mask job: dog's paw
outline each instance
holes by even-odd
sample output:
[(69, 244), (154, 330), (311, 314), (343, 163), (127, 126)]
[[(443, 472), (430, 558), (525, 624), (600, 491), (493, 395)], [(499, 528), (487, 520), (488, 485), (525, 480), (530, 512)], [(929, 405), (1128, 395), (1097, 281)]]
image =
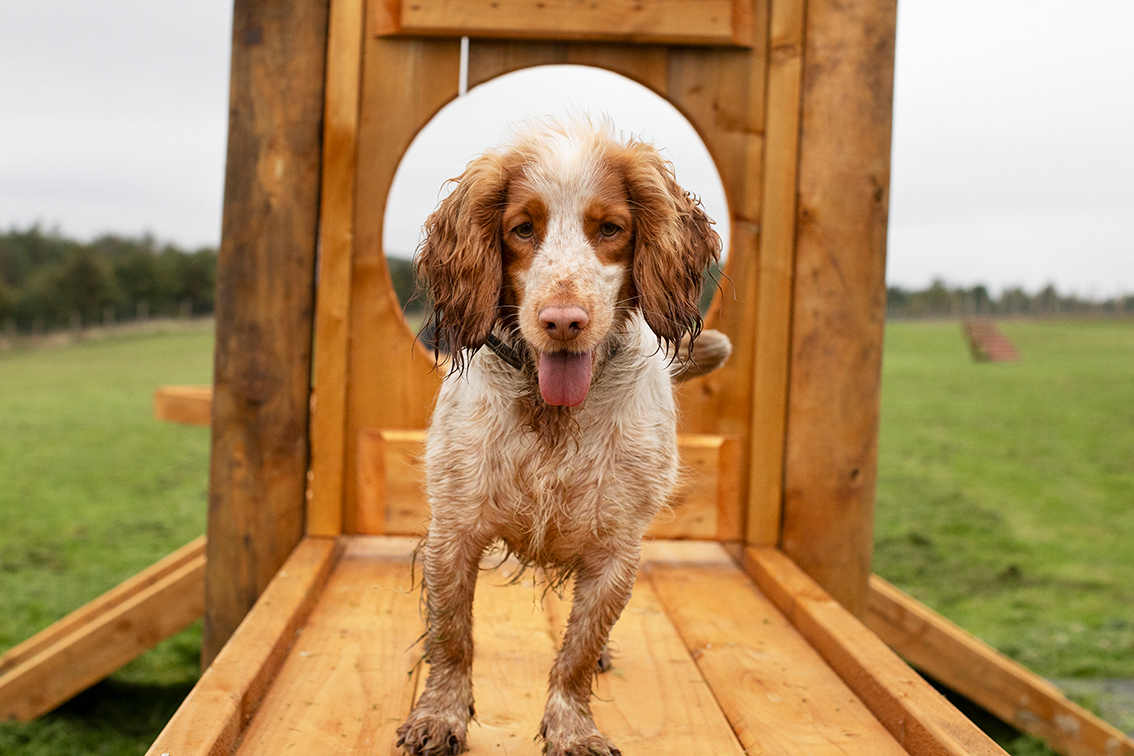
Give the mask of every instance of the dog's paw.
[(467, 737), (467, 719), (424, 710), (416, 706), (405, 722), (397, 730), (398, 739), (396, 745), (412, 756), (455, 756), (465, 750)]
[(539, 734), (544, 741), (543, 753), (547, 756), (621, 756), (621, 752), (599, 733), (592, 722), (576, 715), (570, 715), (566, 718), (550, 717), (546, 713)]
[(621, 752), (600, 734), (596, 733), (593, 735), (568, 742), (549, 740), (545, 741), (543, 752), (546, 756), (621, 756)]

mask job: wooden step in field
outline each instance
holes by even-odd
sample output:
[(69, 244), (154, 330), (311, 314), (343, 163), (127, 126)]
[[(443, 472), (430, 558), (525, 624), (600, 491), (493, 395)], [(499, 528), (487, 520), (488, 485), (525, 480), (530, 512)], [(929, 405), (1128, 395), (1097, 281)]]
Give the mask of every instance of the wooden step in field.
[(994, 321), (990, 319), (968, 319), (963, 322), (962, 326), (974, 360), (985, 362), (1010, 362), (1019, 361), (1020, 356), (1017, 350), (1010, 340), (1003, 334)]

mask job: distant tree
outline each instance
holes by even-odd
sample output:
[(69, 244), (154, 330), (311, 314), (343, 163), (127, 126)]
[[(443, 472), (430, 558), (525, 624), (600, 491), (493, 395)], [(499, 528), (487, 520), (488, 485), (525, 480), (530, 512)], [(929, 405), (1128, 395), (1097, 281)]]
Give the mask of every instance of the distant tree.
[(211, 248), (202, 248), (192, 253), (182, 253), (178, 263), (176, 296), (181, 301), (188, 300), (191, 304), (191, 313), (198, 314), (212, 312), (215, 299), (216, 262), (217, 256), (216, 250)]
[(83, 322), (89, 323), (101, 318), (106, 308), (118, 302), (121, 293), (109, 263), (90, 249), (78, 252), (56, 273), (53, 283), (56, 308), (64, 311), (69, 318), (71, 312), (79, 312)]

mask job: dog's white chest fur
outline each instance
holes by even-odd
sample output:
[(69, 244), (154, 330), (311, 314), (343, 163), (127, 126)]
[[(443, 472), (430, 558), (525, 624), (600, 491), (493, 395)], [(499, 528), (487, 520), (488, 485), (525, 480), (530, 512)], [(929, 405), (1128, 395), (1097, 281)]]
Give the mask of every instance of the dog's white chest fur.
[(572, 562), (581, 550), (614, 533), (639, 537), (660, 507), (669, 500), (678, 473), (675, 449), (676, 419), (671, 383), (665, 360), (644, 324), (635, 318), (616, 354), (599, 366), (594, 387), (583, 406), (571, 412), (550, 410), (540, 426), (533, 427), (523, 377), (489, 355), (478, 355), (469, 365), (467, 375), (447, 383), (430, 431), (426, 460), (430, 497), (462, 502), (460, 517), (467, 527), (478, 521), (494, 530), (523, 559), (548, 566)]

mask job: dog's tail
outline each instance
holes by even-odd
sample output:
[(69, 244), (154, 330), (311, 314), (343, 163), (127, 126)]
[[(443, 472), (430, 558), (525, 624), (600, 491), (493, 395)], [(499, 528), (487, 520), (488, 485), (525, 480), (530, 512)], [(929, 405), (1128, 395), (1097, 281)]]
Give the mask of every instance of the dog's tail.
[(722, 332), (710, 329), (701, 332), (695, 342), (687, 335), (682, 339), (676, 355), (670, 366), (671, 377), (676, 384), (708, 374), (722, 366), (731, 354), (732, 346), (728, 337)]

